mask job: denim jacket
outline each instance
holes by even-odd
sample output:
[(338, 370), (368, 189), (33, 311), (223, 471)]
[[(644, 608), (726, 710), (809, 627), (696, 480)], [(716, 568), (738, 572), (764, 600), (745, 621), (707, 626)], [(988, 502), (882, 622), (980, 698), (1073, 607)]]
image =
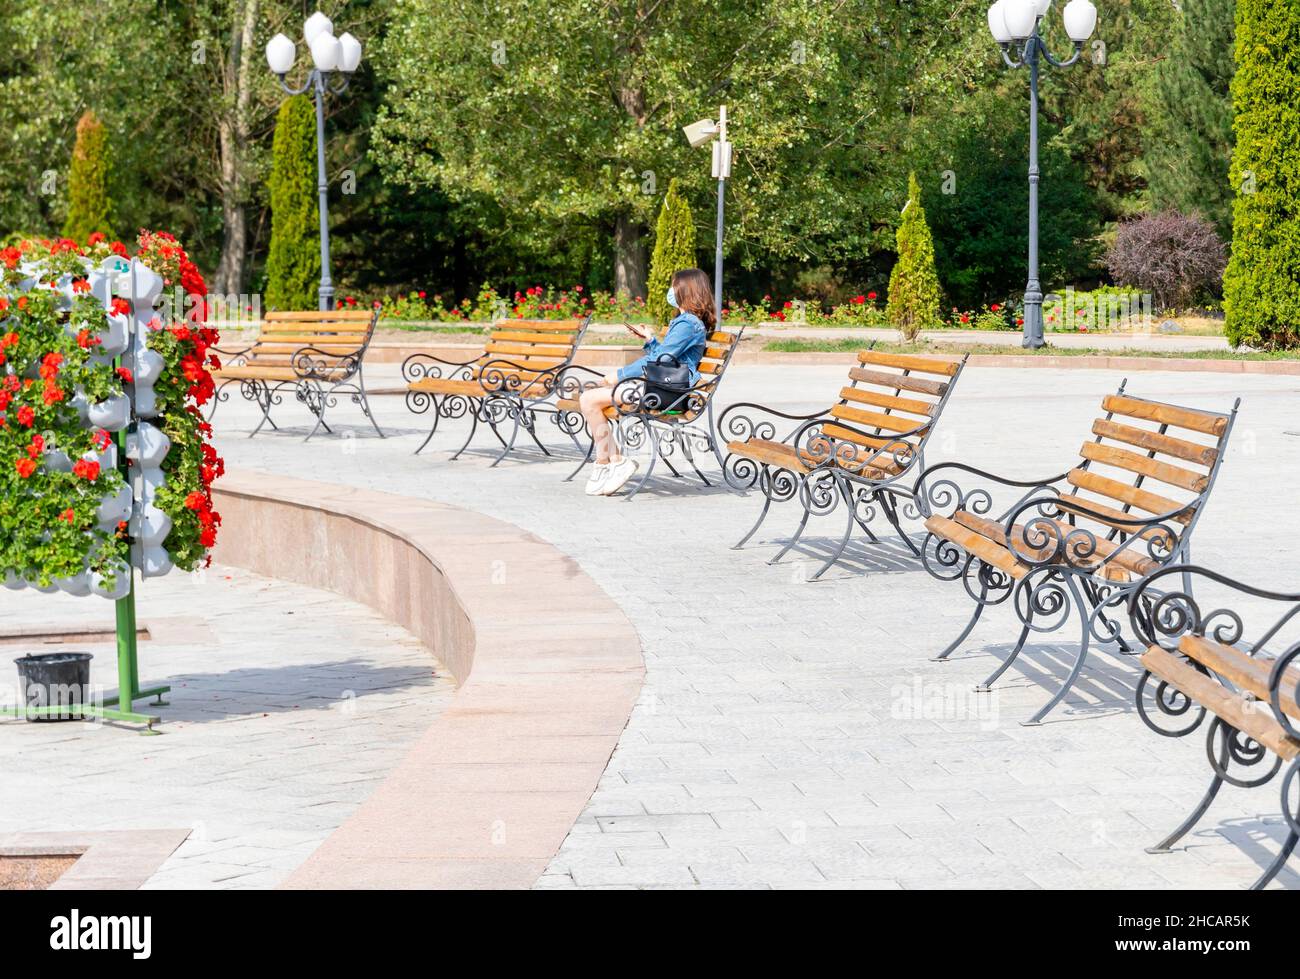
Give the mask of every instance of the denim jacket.
[(699, 381), (698, 367), (706, 347), (707, 331), (702, 320), (692, 313), (680, 312), (673, 319), (663, 340), (651, 338), (644, 345), (645, 354), (634, 362), (619, 369), (617, 375), (619, 381), (643, 376), (646, 364), (656, 361), (663, 354), (670, 354), (682, 365), (690, 369), (692, 386)]

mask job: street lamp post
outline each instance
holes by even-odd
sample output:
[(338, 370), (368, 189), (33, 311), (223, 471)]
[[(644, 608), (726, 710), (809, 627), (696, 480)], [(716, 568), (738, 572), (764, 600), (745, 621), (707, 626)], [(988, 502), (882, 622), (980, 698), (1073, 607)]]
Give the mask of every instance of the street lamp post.
[(726, 106), (719, 106), (718, 120), (705, 119), (684, 127), (684, 132), (693, 149), (712, 142), (712, 175), (718, 182), (716, 232), (715, 237), (715, 266), (714, 285), (715, 315), (720, 325), (722, 316), (723, 247), (725, 216), (725, 184), (731, 173), (732, 145), (728, 139)]
[(1030, 79), (1030, 113), (1028, 279), (1024, 296), (1024, 348), (1039, 348), (1045, 344), (1042, 308), (1043, 294), (1039, 274), (1039, 228), (1038, 195), (1040, 176), (1038, 157), (1038, 85), (1040, 60), (1062, 69), (1079, 61), (1084, 43), (1095, 30), (1097, 10), (1090, 0), (1070, 0), (1062, 13), (1067, 34), (1074, 43), (1074, 53), (1066, 60), (1057, 59), (1047, 48), (1040, 34), (1040, 26), (1051, 5), (1051, 0), (997, 0), (988, 11), (988, 26), (1001, 51), (1004, 62), (1011, 68), (1028, 67)]
[(333, 35), (333, 23), (318, 10), (304, 22), (303, 35), (314, 65), (303, 84), (296, 88), (286, 83), (285, 76), (296, 60), (296, 45), (283, 33), (275, 35), (266, 45), (266, 56), (270, 69), (278, 78), (282, 88), (289, 95), (303, 94), (310, 89), (314, 93), (316, 115), (321, 274), (318, 295), (319, 310), (328, 310), (334, 308), (334, 289), (330, 271), (328, 212), (328, 183), (326, 171), (325, 152), (324, 99), (326, 94), (340, 95), (347, 87), (360, 62), (362, 51), (360, 43), (349, 32), (336, 39)]

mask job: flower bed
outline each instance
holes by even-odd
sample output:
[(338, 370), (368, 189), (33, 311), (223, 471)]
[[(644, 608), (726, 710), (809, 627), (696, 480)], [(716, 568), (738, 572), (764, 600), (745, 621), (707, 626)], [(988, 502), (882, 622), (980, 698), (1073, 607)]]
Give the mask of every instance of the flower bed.
[[(0, 250), (0, 577), (12, 587), (22, 580), (44, 589), (60, 586), (74, 594), (115, 592), (129, 557), (128, 518), (131, 512), (129, 492), (118, 466), (118, 441), (109, 431), (124, 428), (129, 417), (128, 386), (134, 381), (131, 364), (118, 365), (131, 310), (127, 299), (92, 294), (90, 281), (126, 259), (127, 247), (94, 234), (84, 247), (68, 239), (31, 241)], [(142, 231), (138, 243), (140, 260), (191, 297), (187, 318), (175, 323), (164, 309), (150, 322), (146, 345), (163, 363), (154, 384), (159, 426), (172, 443), (162, 466), (166, 478), (153, 503), (172, 520), (165, 546), (174, 565), (188, 571), (202, 565), (215, 541), (220, 519), (212, 507), (210, 487), (224, 467), (208, 440), (211, 434), (198, 409), (211, 397), (216, 333), (205, 326), (204, 281), (174, 237)]]

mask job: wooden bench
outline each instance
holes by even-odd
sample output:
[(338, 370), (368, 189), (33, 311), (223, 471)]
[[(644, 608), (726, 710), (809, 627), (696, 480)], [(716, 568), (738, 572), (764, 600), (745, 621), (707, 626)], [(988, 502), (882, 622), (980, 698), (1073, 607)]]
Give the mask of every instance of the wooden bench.
[[(1081, 445), (1079, 462), (1066, 473), (1046, 480), (1011, 480), (959, 463), (941, 463), (923, 472), (918, 489), (933, 509), (953, 505), (948, 516), (930, 512), (922, 556), (928, 572), (943, 580), (963, 580), (976, 608), (962, 632), (936, 658), (943, 661), (967, 638), (985, 608), (1010, 597), (1023, 629), (1012, 651), (978, 689), (987, 690), (1017, 658), (1031, 632), (1053, 632), (1069, 620), (1071, 608), (1079, 614), (1082, 637), (1071, 670), (1059, 690), (1028, 723), (1036, 724), (1064, 698), (1080, 673), (1092, 638), (1129, 648), (1105, 610), (1124, 606), (1143, 579), (1166, 565), (1187, 560), (1191, 535), (1212, 489), (1236, 415), (1183, 407), (1129, 396), (1124, 386), (1102, 400), (1103, 416), (1092, 424), (1092, 439)], [(991, 481), (1019, 494), (1019, 498), (995, 519), (987, 516), (993, 505), (991, 490), (981, 487), (963, 490), (955, 481), (960, 475)]]
[[(1293, 782), (1300, 767), (1300, 708), (1296, 699), (1300, 670), (1293, 665), (1300, 654), (1300, 639), (1291, 623), (1300, 615), (1300, 595), (1263, 591), (1197, 566), (1172, 566), (1149, 577), (1135, 595), (1130, 614), (1134, 630), (1147, 647), (1140, 660), (1144, 670), (1135, 694), (1139, 715), (1148, 727), (1165, 737), (1185, 737), (1197, 730), (1208, 715), (1206, 755), (1213, 773), (1209, 787), (1188, 817), (1148, 853), (1166, 853), (1202, 819), (1224, 783), (1248, 789), (1268, 784), (1286, 764), (1280, 803), (1288, 831), (1278, 854), (1251, 887), (1262, 890), (1284, 866), (1300, 835)], [(1221, 586), (1249, 595), (1260, 608), (1259, 598), (1283, 604), (1285, 608), (1253, 642), (1244, 643), (1243, 616), (1231, 609), (1210, 610), (1204, 592)], [(1162, 591), (1166, 581), (1179, 582), (1180, 591)], [(1191, 591), (1195, 580), (1198, 599), (1193, 601)]]
[(371, 411), (364, 383), (363, 361), (377, 322), (378, 311), (273, 311), (266, 314), (258, 334), (250, 346), (238, 351), (218, 350), (224, 360), (221, 368), (213, 373), (217, 385), (212, 411), (230, 397), (225, 388), (237, 383), (244, 398), (258, 404), (263, 417), (250, 436), (257, 434), (265, 424), (278, 428), (271, 417), (271, 407), (282, 402), (280, 391), (289, 387), (316, 418), (316, 424), (306, 438), (310, 439), (322, 427), (332, 432), (325, 420), (326, 409), (335, 406), (339, 392), (350, 394), (382, 439), (383, 435)]
[[(629, 378), (616, 385), (613, 392), (614, 402), (604, 413), (613, 422), (616, 437), (625, 451), (634, 451), (648, 446), (651, 461), (624, 498), (631, 499), (644, 487), (653, 474), (658, 461), (662, 460), (676, 478), (683, 475), (673, 464), (672, 457), (678, 449), (704, 485), (712, 485), (696, 463), (695, 452), (712, 453), (721, 466), (722, 459), (714, 432), (714, 403), (718, 389), (737, 350), (744, 331), (743, 327), (734, 333), (720, 327), (709, 334), (698, 370), (700, 381), (675, 404), (653, 407), (642, 404), (643, 381), (639, 378)], [(584, 458), (566, 480), (571, 480), (593, 459), (594, 445), (580, 412), (579, 399), (582, 391), (595, 385), (600, 374), (587, 368), (571, 367), (564, 372), (557, 408), (566, 416), (561, 426), (574, 433), (586, 431), (588, 442)]]
[[(471, 416), (471, 426), (465, 441), (450, 458), (455, 461), (471, 443), (480, 423), (488, 426), (503, 448), (491, 465), (498, 465), (514, 448), (520, 430), (526, 431), (544, 454), (551, 455), (536, 434), (537, 415), (546, 413), (577, 443), (553, 404), (562, 370), (570, 366), (590, 323), (590, 317), (579, 320), (499, 320), (491, 326), (482, 354), (465, 362), (448, 361), (430, 354), (416, 354), (403, 361), (402, 374), (407, 383), (406, 407), (417, 415), (433, 410), (433, 421), (428, 435), (415, 452), (419, 455), (437, 431), (439, 420)], [(514, 424), (508, 439), (503, 437), (499, 428), (508, 421)]]
[[(898, 520), (897, 500), (916, 500), (908, 475), (924, 468), (924, 451), (966, 360), (867, 350), (858, 353), (836, 400), (828, 409), (805, 415), (792, 415), (761, 404), (741, 403), (729, 407), (719, 420), (719, 432), (729, 441), (725, 471), (730, 485), (741, 490), (758, 486), (765, 498), (756, 522), (734, 547), (740, 548), (758, 531), (775, 503), (798, 498), (803, 511), (796, 531), (769, 563), (776, 563), (800, 541), (812, 515), (827, 515), (842, 503), (846, 509), (845, 529), (834, 551), (810, 577), (817, 579), (842, 556), (856, 523), (873, 542), (877, 539), (867, 525), (879, 508), (910, 551), (920, 555)], [(778, 425), (789, 422), (787, 435), (778, 439)]]

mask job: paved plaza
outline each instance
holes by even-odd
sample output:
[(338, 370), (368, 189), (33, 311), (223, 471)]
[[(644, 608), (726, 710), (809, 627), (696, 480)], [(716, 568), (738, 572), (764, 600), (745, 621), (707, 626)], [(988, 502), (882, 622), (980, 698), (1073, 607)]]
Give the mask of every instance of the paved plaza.
[[(151, 888), (270, 888), (284, 880), (373, 792), (452, 695), (453, 685), (422, 644), (363, 605), (298, 585), (215, 566), (201, 576), (174, 575), (146, 582), (139, 591), (139, 622), (152, 636), (140, 646), (142, 680), (171, 683), (162, 736), (146, 737), (124, 728), (77, 722), (48, 724), (0, 721), (0, 845), (7, 833), (170, 829), (189, 830), (188, 838), (144, 885)], [(65, 629), (113, 629), (113, 605), (105, 601), (2, 591), (3, 627)], [(71, 647), (95, 653), (91, 682), (111, 691), (117, 686), (112, 642)], [(13, 666), (7, 660), (28, 650), (11, 644), (12, 656), (0, 657), (0, 703), (15, 703)]]
[[(1142, 852), (1187, 814), (1209, 781), (1202, 738), (1163, 740), (1143, 728), (1132, 706), (1133, 657), (1094, 653), (1074, 694), (1040, 728), (1021, 727), (1064, 675), (1074, 629), (1035, 644), (989, 695), (972, 692), (1016, 634), (1009, 611), (995, 610), (950, 663), (930, 662), (970, 614), (960, 586), (933, 581), (897, 540), (855, 548), (818, 583), (804, 581), (842, 529), (840, 513), (812, 528), (800, 548), (775, 567), (766, 563), (797, 521), (792, 505), (774, 516), (746, 549), (730, 549), (755, 518), (760, 502), (686, 479), (658, 479), (634, 500), (590, 499), (563, 478), (573, 466), (572, 446), (544, 425), (543, 438), (565, 456), (553, 461), (526, 452), (491, 469), (490, 435), (454, 464), (447, 459), (466, 429), (448, 421), (420, 457), (412, 454), (426, 430), (396, 396), (373, 402), (389, 439), (377, 439), (351, 404), (338, 406), (335, 435), (304, 442), (306, 410), (289, 400), (276, 411), (283, 430), (248, 439), (257, 410), (232, 400), (216, 416), (219, 446), (230, 466), (336, 482), (451, 503), (506, 520), (556, 545), (602, 585), (639, 631), (647, 667), (644, 692), (595, 795), (538, 885), (542, 887), (944, 888), (1241, 887), (1255, 879), (1284, 837), (1275, 788), (1225, 791), (1184, 849), (1159, 857)], [(180, 644), (146, 643), (141, 655), (146, 678), (185, 682), (162, 739), (73, 729), (5, 735), (5, 770), (17, 765), (22, 807), (0, 811), (0, 832), (39, 815), (58, 826), (189, 825), (201, 810), (206, 835), (183, 846), (154, 884), (273, 886), (300, 850), (304, 856), (396, 761), (450, 692), (424, 650), (362, 608), (292, 586), (235, 575), (207, 627), (227, 636), (201, 665)], [(1244, 399), (1232, 447), (1195, 543), (1195, 559), (1246, 580), (1294, 588), (1299, 570), (1291, 508), (1300, 465), (1295, 378), (1213, 373), (1141, 373), (1130, 378), (1129, 393), (1218, 410)], [(963, 376), (934, 438), (932, 462), (953, 458), (1025, 479), (1067, 470), (1118, 373), (970, 368)], [(791, 412), (825, 407), (843, 382), (843, 368), (739, 365), (722, 388), (722, 402), (761, 401)], [(231, 718), (296, 671), (320, 680), (320, 706), (277, 703), (268, 717)], [(222, 880), (220, 842), (234, 834), (250, 841), (239, 852), (266, 852), (266, 864)], [(336, 717), (339, 686), (365, 690), (356, 702), (376, 718), (363, 726)], [(183, 609), (193, 586), (178, 577), (146, 587), (168, 609)], [(151, 824), (127, 800), (137, 795), (168, 800)], [(82, 743), (48, 774), (44, 758), (66, 737)], [(237, 614), (254, 597), (259, 616)], [(1274, 886), (1300, 885), (1288, 870)], [(66, 602), (78, 615), (95, 606)]]
[[(842, 525), (832, 516), (779, 566), (765, 564), (797, 516), (779, 513), (743, 551), (730, 550), (757, 513), (759, 502), (687, 480), (661, 479), (631, 502), (583, 497), (580, 484), (561, 482), (573, 464), (525, 454), (490, 470), (487, 437), (454, 464), (447, 460), (465, 428), (447, 422), (421, 456), (412, 455), (424, 429), (396, 397), (375, 401), (389, 440), (368, 434), (351, 404), (339, 408), (341, 436), (302, 443), (304, 409), (284, 406), (285, 432), (248, 440), (255, 412), (231, 404), (217, 417), (221, 448), (232, 465), (337, 481), (453, 503), (518, 524), (572, 555), (628, 614), (642, 638), (648, 673), (642, 699), (594, 798), (539, 886), (1103, 887), (1240, 886), (1252, 881), (1283, 837), (1275, 790), (1226, 790), (1186, 850), (1158, 858), (1141, 852), (1184, 816), (1209, 782), (1201, 738), (1167, 742), (1142, 727), (1130, 700), (1136, 665), (1129, 656), (1096, 655), (1072, 697), (1040, 728), (1020, 727), (1068, 668), (1062, 647), (1039, 642), (990, 696), (970, 692), (1014, 635), (1009, 612), (989, 617), (973, 635), (971, 649), (945, 664), (928, 661), (961, 627), (969, 611), (958, 586), (933, 581), (898, 543), (860, 549), (817, 584), (803, 580)], [(1197, 534), (1195, 558), (1248, 580), (1295, 581), (1300, 564), (1286, 531), (1297, 526), (1291, 512), (1300, 461), (1295, 378), (1201, 373), (1141, 373), (1130, 379), (1130, 393), (1220, 410), (1243, 397), (1241, 418), (1216, 492)], [(1065, 471), (1119, 375), (1106, 372), (971, 368), (960, 382), (934, 441), (935, 458), (961, 458), (1013, 476), (1040, 477)], [(824, 407), (842, 383), (842, 368), (737, 366), (722, 389), (722, 401), (762, 401), (793, 412)], [(543, 432), (549, 444), (563, 448), (557, 432)]]

